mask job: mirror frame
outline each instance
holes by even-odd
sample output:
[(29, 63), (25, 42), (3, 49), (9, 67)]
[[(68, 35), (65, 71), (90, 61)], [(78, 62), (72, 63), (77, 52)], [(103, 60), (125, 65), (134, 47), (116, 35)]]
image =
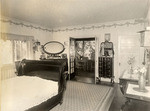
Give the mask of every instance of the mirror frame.
[[(57, 41), (49, 41), (51, 42), (46, 42), (48, 43), (44, 44), (42, 48), (45, 53), (53, 55), (61, 54), (65, 49), (64, 45), (61, 43)], [(47, 44), (51, 44), (49, 43), (56, 43), (60, 44), (63, 48), (62, 50), (56, 53), (47, 52), (44, 47), (46, 47)]]

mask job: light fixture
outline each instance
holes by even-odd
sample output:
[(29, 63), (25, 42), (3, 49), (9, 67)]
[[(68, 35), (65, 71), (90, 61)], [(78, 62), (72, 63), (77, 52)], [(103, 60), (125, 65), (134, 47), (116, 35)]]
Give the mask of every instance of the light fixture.
[(40, 42), (36, 39), (37, 40), (33, 40), (33, 49), (34, 53), (36, 51), (38, 51), (38, 46), (40, 46)]

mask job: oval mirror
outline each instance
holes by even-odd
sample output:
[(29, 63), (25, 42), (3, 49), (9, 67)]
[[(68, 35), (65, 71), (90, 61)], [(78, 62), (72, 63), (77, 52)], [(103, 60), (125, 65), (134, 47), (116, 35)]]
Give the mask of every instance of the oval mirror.
[(55, 54), (53, 55), (58, 54), (59, 54), (63, 52), (65, 49), (63, 44), (59, 42), (55, 41), (51, 41), (47, 43), (46, 43), (43, 47), (44, 52), (48, 54)]

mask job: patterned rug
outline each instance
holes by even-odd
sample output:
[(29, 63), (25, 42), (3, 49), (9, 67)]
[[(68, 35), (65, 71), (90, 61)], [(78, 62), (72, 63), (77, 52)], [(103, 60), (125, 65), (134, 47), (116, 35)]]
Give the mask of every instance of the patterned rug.
[(79, 82), (72, 81), (68, 81), (67, 84), (67, 88), (64, 95), (64, 99), (62, 105), (59, 104), (50, 111), (98, 111), (100, 108), (102, 104), (104, 104), (106, 97), (107, 99), (109, 95), (110, 97), (111, 90), (113, 90), (113, 87), (99, 85), (83, 83)]

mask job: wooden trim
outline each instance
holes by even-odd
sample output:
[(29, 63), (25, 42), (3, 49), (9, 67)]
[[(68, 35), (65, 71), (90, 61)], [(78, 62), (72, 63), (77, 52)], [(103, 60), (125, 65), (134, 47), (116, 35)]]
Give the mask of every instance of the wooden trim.
[(5, 36), (6, 40), (20, 40), (18, 41), (31, 40), (31, 41), (35, 38), (33, 36), (23, 35), (16, 34), (8, 33), (1, 33), (1, 36)]
[(76, 42), (77, 41), (88, 41), (95, 40), (95, 37), (90, 37), (92, 38), (74, 38)]

